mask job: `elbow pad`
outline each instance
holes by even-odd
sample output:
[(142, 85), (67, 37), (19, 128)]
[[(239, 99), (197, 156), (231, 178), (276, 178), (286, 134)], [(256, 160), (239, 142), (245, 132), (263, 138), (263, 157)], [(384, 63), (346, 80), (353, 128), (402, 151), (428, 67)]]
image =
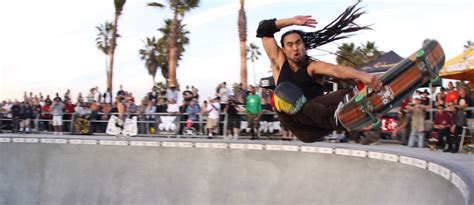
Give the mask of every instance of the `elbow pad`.
[(260, 21), (259, 25), (257, 29), (257, 33), (256, 37), (260, 38), (265, 37), (273, 37), (276, 32), (280, 31), (281, 30), (277, 28), (275, 23), (276, 19), (275, 18), (273, 19), (264, 20)]

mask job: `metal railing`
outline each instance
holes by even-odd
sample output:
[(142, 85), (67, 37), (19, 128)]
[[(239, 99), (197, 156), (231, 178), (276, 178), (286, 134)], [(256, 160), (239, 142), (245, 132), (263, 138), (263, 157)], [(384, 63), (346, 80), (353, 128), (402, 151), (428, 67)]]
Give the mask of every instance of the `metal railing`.
[[(137, 116), (138, 136), (159, 137), (184, 137), (187, 136), (181, 132), (188, 122), (189, 113), (179, 113), (175, 114), (169, 113), (150, 113), (144, 114), (130, 113), (126, 113), (126, 117), (129, 118)], [(91, 119), (91, 115), (87, 115), (88, 119), (90, 134), (99, 134), (104, 135), (106, 130), (107, 124), (111, 115), (116, 115), (119, 113), (96, 113), (94, 119)], [(30, 126), (33, 133), (52, 133), (52, 113), (42, 113), (31, 120)], [(64, 113), (62, 122), (62, 132), (68, 134), (77, 134), (74, 126), (77, 120), (80, 118), (84, 119), (84, 117), (77, 113)], [(19, 125), (14, 125), (14, 122), (17, 123), (22, 120), (18, 118), (7, 117), (10, 113), (0, 112), (0, 131), (19, 131)], [(198, 120), (191, 123), (197, 128), (195, 137), (203, 136), (208, 134), (206, 128), (207, 118), (208, 114), (198, 113)], [(221, 136), (227, 136), (228, 129), (228, 115), (225, 113), (221, 113), (219, 118), (218, 135)], [(261, 115), (271, 115), (274, 122), (278, 122), (275, 112), (266, 112)], [(276, 136), (281, 135), (281, 126), (275, 133), (271, 133), (271, 135)], [(163, 123), (171, 123), (169, 129), (160, 129), (160, 124), (162, 128), (167, 126)], [(239, 113), (241, 116), (241, 122), (245, 122), (245, 113)]]

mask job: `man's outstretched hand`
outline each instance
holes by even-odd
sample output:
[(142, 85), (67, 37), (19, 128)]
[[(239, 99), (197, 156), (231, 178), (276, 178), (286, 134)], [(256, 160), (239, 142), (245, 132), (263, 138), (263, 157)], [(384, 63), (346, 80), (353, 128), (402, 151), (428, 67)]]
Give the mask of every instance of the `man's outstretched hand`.
[(312, 27), (314, 28), (318, 22), (309, 15), (301, 15), (299, 16), (294, 16), (293, 19), (293, 24), (296, 25)]
[(376, 92), (380, 91), (383, 85), (381, 81), (379, 76), (375, 74), (372, 74), (366, 73), (363, 79), (361, 79), (364, 84), (370, 87)]

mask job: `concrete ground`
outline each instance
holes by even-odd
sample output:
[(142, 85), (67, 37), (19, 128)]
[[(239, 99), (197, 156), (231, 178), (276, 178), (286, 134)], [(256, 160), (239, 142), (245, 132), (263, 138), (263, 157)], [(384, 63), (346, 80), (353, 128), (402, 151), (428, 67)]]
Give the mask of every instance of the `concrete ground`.
[[(474, 204), (474, 155), (454, 154), (390, 144), (370, 146), (336, 143), (307, 143), (270, 140), (253, 141), (249, 140), (228, 141), (220, 139), (178, 139), (156, 138), (133, 138), (127, 141), (108, 136), (72, 136), (0, 134), (0, 204), (184, 204)], [(451, 170), (445, 179), (439, 168), (433, 169), (432, 163)], [(413, 160), (412, 166), (407, 164), (407, 159)], [(463, 183), (457, 183), (461, 177)]]

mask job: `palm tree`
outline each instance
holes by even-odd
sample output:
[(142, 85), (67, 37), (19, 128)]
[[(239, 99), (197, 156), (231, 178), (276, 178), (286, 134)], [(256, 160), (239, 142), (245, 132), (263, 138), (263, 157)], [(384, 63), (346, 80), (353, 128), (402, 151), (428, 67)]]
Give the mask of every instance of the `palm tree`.
[(155, 79), (156, 73), (158, 69), (159, 64), (158, 63), (158, 54), (159, 56), (158, 47), (158, 41), (159, 40), (154, 37), (150, 37), (152, 38), (147, 37), (145, 42), (144, 40), (145, 48), (139, 50), (139, 52), (141, 59), (145, 61), (145, 67), (147, 68), (149, 75), (151, 75), (153, 80), (153, 84), (154, 86), (156, 82)]
[(118, 27), (118, 19), (121, 14), (122, 14), (123, 8), (126, 2), (126, 0), (114, 0), (115, 12), (114, 23), (112, 29), (112, 33), (109, 51), (108, 53), (109, 55), (109, 63), (107, 79), (107, 88), (111, 90), (112, 93), (113, 83), (112, 85), (113, 72), (114, 56), (117, 43), (116, 44), (117, 39)]
[(356, 48), (354, 43), (344, 43), (338, 47), (339, 50), (335, 53), (337, 54), (336, 61), (339, 65), (343, 65), (353, 67), (357, 67), (369, 63), (369, 62), (378, 58), (385, 53), (377, 49), (374, 42), (367, 41), (367, 43), (357, 47)]
[(171, 23), (171, 32), (169, 38), (169, 86), (176, 86), (176, 70), (178, 58), (178, 47), (177, 43), (178, 35), (178, 25), (179, 17), (183, 18), (186, 12), (190, 10), (199, 6), (199, 0), (169, 0), (170, 7), (173, 13), (173, 17)]
[(361, 54), (360, 56), (361, 56), (364, 63), (365, 64), (380, 57), (384, 52), (378, 50), (376, 46), (375, 47), (375, 42), (366, 41), (368, 42), (366, 44), (362, 44), (362, 46), (358, 48)]
[[(105, 23), (98, 26), (95, 28), (99, 31), (98, 32), (96, 39), (95, 38), (97, 48), (102, 51), (105, 55), (105, 59), (106, 64), (105, 69), (106, 67), (106, 77), (108, 72), (107, 70), (108, 64), (107, 60), (110, 48), (113, 24), (110, 22), (106, 21)], [(120, 37), (119, 33), (118, 35), (117, 33), (117, 38)]]
[(353, 67), (358, 66), (358, 63), (356, 63), (357, 59), (359, 58), (357, 52), (357, 48), (356, 48), (354, 43), (343, 43), (341, 47), (340, 45), (338, 48), (338, 51), (335, 53), (337, 54), (336, 61), (339, 65), (349, 66)]
[(256, 82), (255, 60), (256, 60), (260, 59), (257, 57), (261, 55), (261, 52), (259, 51), (259, 47), (253, 43), (249, 43), (251, 44), (247, 47), (246, 51), (248, 55), (247, 59), (250, 59), (252, 61), (253, 75), (254, 81), (253, 83), (255, 86)]
[(245, 90), (246, 88), (247, 90), (247, 83), (248, 85), (247, 78), (247, 68), (246, 47), (246, 35), (247, 31), (246, 24), (247, 24), (246, 19), (246, 13), (244, 7), (245, 2), (244, 0), (240, 0), (240, 5), (238, 21), (238, 26), (240, 45), (240, 65), (241, 63), (240, 70), (240, 81), (243, 85)]
[[(158, 39), (155, 45), (155, 54), (157, 65), (161, 70), (162, 75), (165, 79), (169, 79), (169, 47), (168, 40), (171, 33), (171, 19), (166, 19), (164, 27), (157, 29), (164, 35), (159, 39)], [(178, 46), (177, 53), (177, 64), (178, 66), (180, 61), (185, 50), (184, 46), (189, 44), (189, 38), (187, 37), (190, 32), (185, 29), (186, 24), (182, 24), (180, 19), (178, 22), (178, 32), (176, 41)]]

